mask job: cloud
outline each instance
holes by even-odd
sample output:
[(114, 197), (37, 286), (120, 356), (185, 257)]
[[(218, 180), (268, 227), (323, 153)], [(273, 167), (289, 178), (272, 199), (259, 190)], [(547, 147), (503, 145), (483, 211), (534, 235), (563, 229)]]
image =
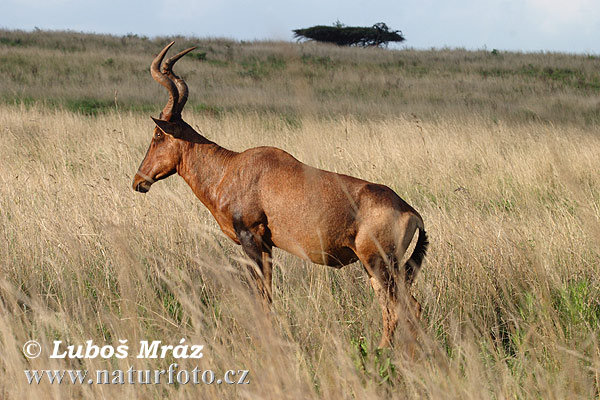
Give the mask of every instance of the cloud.
[(2, 28), (17, 29), (32, 29), (37, 26), (43, 29), (70, 29), (118, 34), (135, 33), (150, 36), (177, 34), (220, 37), (248, 40), (269, 38), (292, 39), (291, 29), (320, 24), (330, 24), (338, 19), (348, 25), (369, 25), (384, 20), (391, 28), (403, 30), (407, 37), (406, 45), (421, 48), (450, 46), (477, 49), (484, 47), (512, 50), (539, 51), (600, 52), (600, 46), (596, 40), (600, 35), (600, 3), (596, 0), (455, 0), (443, 2), (438, 0), (383, 0), (374, 7), (368, 6), (366, 0), (307, 0), (300, 2), (263, 0), (61, 0), (2, 0), (7, 3), (3, 8)]
[(9, 0), (9, 3), (17, 7), (33, 7), (37, 8), (42, 7), (46, 8), (53, 7), (61, 7), (74, 2), (74, 0)]
[(597, 25), (600, 14), (600, 7), (596, 0), (571, 0), (567, 1), (559, 0), (526, 0), (527, 7), (531, 13), (532, 21), (537, 21), (536, 24), (542, 32), (550, 34), (563, 34), (564, 30), (569, 28), (588, 29), (595, 29), (594, 25)]

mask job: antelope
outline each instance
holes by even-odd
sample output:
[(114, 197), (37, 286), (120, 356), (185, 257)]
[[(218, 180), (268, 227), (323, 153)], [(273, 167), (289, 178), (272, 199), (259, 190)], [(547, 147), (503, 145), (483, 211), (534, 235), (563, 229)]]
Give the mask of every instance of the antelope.
[[(152, 118), (155, 124), (152, 141), (131, 185), (136, 192), (147, 193), (153, 183), (178, 173), (212, 214), (224, 234), (240, 246), (250, 259), (249, 270), (254, 288), (267, 305), (272, 302), (272, 249), (276, 247), (314, 263), (340, 268), (359, 260), (366, 271), (382, 309), (383, 327), (380, 347), (392, 346), (393, 336), (401, 315), (410, 324), (416, 324), (420, 316), (421, 306), (409, 291), (425, 257), (428, 241), (421, 215), (387, 186), (308, 166), (281, 149), (273, 147), (256, 147), (240, 152), (230, 151), (209, 140), (196, 131), (181, 118), (188, 96), (188, 86), (172, 69), (175, 62), (196, 47), (183, 51), (163, 62), (165, 55), (174, 42), (170, 42), (153, 60), (150, 67), (152, 78), (167, 89), (169, 98), (158, 119)], [(419, 233), (413, 253), (400, 270), (399, 265), (418, 229)]]

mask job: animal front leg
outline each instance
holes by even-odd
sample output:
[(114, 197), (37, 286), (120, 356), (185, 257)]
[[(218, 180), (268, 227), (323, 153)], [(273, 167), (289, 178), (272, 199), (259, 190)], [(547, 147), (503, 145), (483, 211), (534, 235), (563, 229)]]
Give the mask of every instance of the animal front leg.
[(263, 252), (262, 244), (260, 238), (249, 230), (242, 229), (236, 232), (238, 238), (246, 255), (253, 261), (248, 267), (249, 272), (256, 284), (256, 287), (259, 293), (268, 305), (272, 302), (271, 291), (271, 270), (270, 253)]
[(269, 246), (263, 249), (262, 256), (262, 271), (264, 282), (265, 287), (267, 294), (267, 300), (270, 304), (272, 301), (272, 250)]

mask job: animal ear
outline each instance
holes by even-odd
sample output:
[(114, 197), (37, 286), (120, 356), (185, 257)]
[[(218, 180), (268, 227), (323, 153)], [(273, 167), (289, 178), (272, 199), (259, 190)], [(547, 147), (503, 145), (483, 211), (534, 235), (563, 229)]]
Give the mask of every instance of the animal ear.
[(171, 135), (176, 138), (180, 138), (183, 137), (184, 129), (181, 124), (164, 120), (156, 119), (152, 117), (153, 120), (160, 129), (165, 133)]

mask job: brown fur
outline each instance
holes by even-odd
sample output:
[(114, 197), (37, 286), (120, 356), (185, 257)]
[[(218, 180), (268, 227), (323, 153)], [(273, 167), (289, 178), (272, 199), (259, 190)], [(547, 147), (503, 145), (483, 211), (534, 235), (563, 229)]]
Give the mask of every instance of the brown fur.
[[(173, 104), (167, 104), (161, 115), (169, 115), (169, 119), (157, 120), (153, 138), (147, 153), (133, 181), (133, 189), (146, 192), (154, 182), (167, 177), (177, 172), (189, 185), (195, 194), (210, 211), (225, 234), (237, 244), (241, 244), (245, 252), (256, 265), (249, 269), (259, 292), (269, 303), (272, 299), (271, 278), (271, 251), (274, 246), (316, 263), (339, 267), (360, 260), (365, 267), (382, 309), (384, 328), (380, 346), (391, 345), (395, 329), (401, 317), (408, 322), (409, 338), (414, 341), (415, 323), (420, 313), (420, 305), (409, 292), (409, 287), (420, 266), (428, 244), (421, 216), (388, 187), (348, 176), (318, 169), (305, 165), (283, 150), (271, 147), (252, 148), (240, 153), (227, 150), (203, 137), (181, 119), (180, 113), (185, 103), (177, 105), (177, 94), (172, 94), (169, 99), (180, 111), (173, 113)], [(398, 265), (418, 228), (420, 232), (415, 251), (404, 267), (410, 276), (403, 277)], [(164, 57), (165, 49), (158, 57)]]

